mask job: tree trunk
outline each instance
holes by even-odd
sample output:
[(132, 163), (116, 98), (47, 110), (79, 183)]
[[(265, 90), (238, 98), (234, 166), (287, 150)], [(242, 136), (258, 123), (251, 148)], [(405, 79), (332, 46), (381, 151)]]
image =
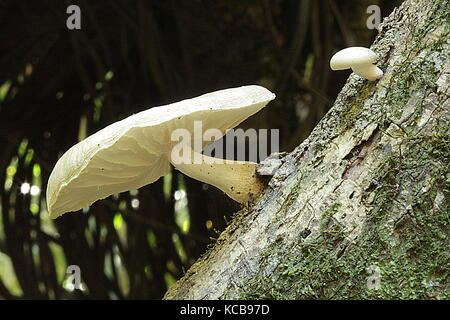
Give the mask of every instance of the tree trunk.
[(166, 293), (165, 299), (308, 299), (326, 298), (341, 299), (364, 298), (409, 299), (420, 298), (429, 299), (450, 298), (449, 281), (449, 260), (450, 156), (450, 64), (449, 60), (450, 2), (446, 0), (408, 0), (384, 20), (377, 38), (372, 48), (380, 57), (377, 65), (386, 72), (380, 81), (370, 82), (352, 74), (331, 109), (306, 140), (284, 159), (284, 163), (272, 178), (266, 191), (251, 207), (242, 209), (210, 250), (191, 267), (183, 278)]

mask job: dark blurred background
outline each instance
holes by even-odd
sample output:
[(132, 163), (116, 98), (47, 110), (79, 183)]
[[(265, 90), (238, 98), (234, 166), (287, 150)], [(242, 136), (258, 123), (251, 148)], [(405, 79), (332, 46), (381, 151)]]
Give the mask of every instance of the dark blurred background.
[[(70, 298), (93, 299), (160, 299), (165, 292), (214, 241), (240, 207), (216, 189), (189, 178), (176, 171), (150, 185), (105, 199), (80, 212), (67, 214), (53, 221), (47, 217), (45, 193), (48, 177), (59, 156), (79, 140), (120, 119), (153, 106), (165, 104), (220, 89), (248, 84), (261, 84), (277, 94), (277, 99), (268, 107), (242, 124), (242, 128), (280, 128), (280, 150), (289, 152), (302, 141), (331, 106), (351, 71), (331, 72), (328, 61), (334, 52), (346, 46), (370, 46), (378, 31), (366, 27), (368, 5), (379, 5), (383, 18), (402, 2), (390, 0), (267, 0), (115, 1), (11, 1), (0, 1), (0, 299), (55, 299)], [(81, 9), (81, 30), (68, 30), (66, 7), (76, 3)], [(80, 266), (84, 290), (75, 290), (66, 268), (70, 265)]]

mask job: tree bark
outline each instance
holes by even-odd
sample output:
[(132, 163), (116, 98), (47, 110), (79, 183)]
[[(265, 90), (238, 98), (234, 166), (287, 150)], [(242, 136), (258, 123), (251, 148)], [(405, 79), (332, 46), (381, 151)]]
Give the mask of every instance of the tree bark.
[(272, 178), (266, 191), (253, 205), (238, 212), (231, 223), (221, 235), (214, 246), (189, 269), (185, 276), (166, 292), (165, 299), (324, 299), (380, 298), (384, 299), (449, 298), (449, 260), (450, 156), (450, 64), (449, 60), (450, 2), (445, 0), (408, 0), (385, 19), (372, 48), (380, 57), (377, 65), (385, 71), (380, 81), (370, 82), (352, 73), (331, 109), (304, 142), (284, 159), (284, 163)]

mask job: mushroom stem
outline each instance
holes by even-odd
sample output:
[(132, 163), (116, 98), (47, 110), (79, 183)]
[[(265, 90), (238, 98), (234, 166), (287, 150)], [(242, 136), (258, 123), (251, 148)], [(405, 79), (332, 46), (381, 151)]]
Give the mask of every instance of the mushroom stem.
[(256, 172), (257, 163), (251, 162), (227, 160), (211, 157), (192, 151), (190, 160), (184, 159), (183, 163), (175, 163), (171, 161), (172, 165), (178, 170), (190, 177), (214, 186), (226, 193), (232, 199), (240, 203), (245, 203), (253, 199), (257, 196), (264, 190), (265, 186), (258, 178)]
[(370, 65), (363, 65), (353, 66), (352, 68), (353, 72), (371, 81), (373, 81), (379, 79), (383, 76), (383, 71), (379, 68), (372, 64), (368, 64)]

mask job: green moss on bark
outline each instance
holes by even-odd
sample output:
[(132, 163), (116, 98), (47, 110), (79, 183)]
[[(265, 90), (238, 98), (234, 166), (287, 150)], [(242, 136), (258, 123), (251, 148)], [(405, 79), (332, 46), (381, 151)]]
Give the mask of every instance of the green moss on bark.
[[(300, 239), (295, 248), (285, 248), (282, 243), (278, 243), (262, 257), (260, 272), (257, 277), (241, 286), (241, 298), (262, 299), (445, 299), (450, 298), (449, 283), (450, 258), (449, 252), (450, 168), (450, 138), (448, 134), (450, 128), (445, 128), (431, 137), (416, 137), (409, 139), (404, 146), (408, 151), (401, 156), (397, 155), (391, 157), (377, 171), (380, 176), (378, 186), (374, 189), (375, 196), (362, 233), (354, 244), (347, 241), (338, 224), (333, 224), (330, 218), (339, 205), (332, 206), (323, 217), (323, 226), (321, 234), (313, 238)], [(371, 288), (369, 283), (374, 274), (370, 273), (370, 268), (380, 270), (380, 285), (378, 289)], [(426, 172), (435, 177), (435, 181), (425, 181), (415, 184), (416, 176)], [(412, 201), (405, 199), (405, 208), (399, 212), (399, 200), (403, 197), (411, 199), (409, 193), (413, 193)], [(274, 269), (273, 261), (277, 262)]]

